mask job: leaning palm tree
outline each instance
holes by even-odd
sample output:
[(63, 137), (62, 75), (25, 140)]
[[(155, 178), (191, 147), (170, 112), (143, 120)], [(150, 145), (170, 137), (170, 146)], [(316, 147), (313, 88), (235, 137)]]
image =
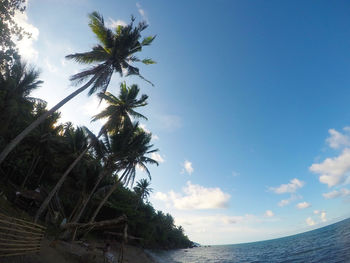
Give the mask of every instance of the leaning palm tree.
[[(148, 105), (147, 104), (148, 96), (143, 94), (140, 98), (138, 98), (139, 90), (138, 86), (135, 84), (130, 87), (127, 87), (124, 81), (120, 87), (120, 93), (117, 97), (108, 92), (97, 94), (101, 99), (106, 101), (108, 106), (100, 113), (94, 116), (92, 120), (95, 121), (101, 119), (108, 119), (102, 127), (97, 137), (86, 128), (86, 131), (89, 135), (91, 142), (89, 146), (74, 162), (75, 166), (85, 154), (89, 148), (93, 147), (96, 153), (102, 158), (105, 165), (104, 168), (99, 175), (93, 188), (88, 196), (84, 201), (76, 215), (72, 220), (74, 222), (78, 222), (80, 219), (89, 201), (100, 183), (105, 176), (115, 169), (115, 167), (111, 161), (107, 158), (111, 152), (108, 146), (108, 137), (107, 133), (114, 134), (116, 131), (121, 130), (125, 127), (132, 127), (131, 117), (136, 118), (142, 118), (148, 120), (145, 116), (135, 111), (136, 108)], [(100, 136), (104, 134), (106, 146), (103, 146), (103, 142), (99, 141)], [(70, 166), (69, 168), (71, 171), (74, 167)]]
[(0, 154), (0, 165), (10, 152), (36, 127), (50, 115), (76, 96), (85, 90), (90, 87), (89, 96), (98, 91), (105, 92), (109, 84), (111, 78), (114, 72), (118, 72), (122, 76), (136, 75), (145, 80), (137, 67), (133, 66), (133, 62), (141, 62), (147, 65), (156, 63), (151, 59), (147, 58), (142, 60), (135, 56), (136, 53), (142, 51), (142, 48), (151, 44), (155, 36), (146, 37), (141, 41), (141, 32), (147, 28), (146, 22), (141, 22), (136, 26), (134, 26), (135, 17), (131, 17), (131, 22), (125, 26), (118, 25), (114, 32), (105, 25), (103, 17), (95, 11), (89, 15), (90, 21), (89, 25), (99, 42), (99, 44), (93, 47), (91, 52), (77, 53), (66, 56), (66, 58), (75, 60), (76, 62), (89, 65), (93, 64), (94, 66), (70, 77), (74, 84), (78, 84), (87, 81), (84, 85), (69, 95), (44, 114), (34, 121), (6, 146)]
[(87, 152), (85, 150), (88, 144), (88, 137), (84, 131), (84, 128), (80, 128), (74, 129), (73, 127), (67, 126), (67, 127), (64, 133), (64, 137), (69, 151), (68, 152), (74, 160), (68, 167), (62, 175), (54, 187), (50, 192), (41, 205), (36, 213), (34, 218), (34, 222), (37, 222), (42, 214), (46, 209), (54, 196), (59, 190), (65, 181), (68, 175)]
[(112, 136), (112, 144), (117, 145), (116, 149), (119, 149), (115, 154), (115, 163), (118, 168), (116, 173), (122, 173), (120, 177), (117, 177), (116, 183), (113, 185), (105, 196), (101, 201), (97, 208), (94, 212), (89, 222), (93, 222), (101, 209), (115, 190), (117, 189), (119, 184), (122, 183), (125, 185), (133, 184), (136, 174), (136, 168), (139, 167), (147, 173), (150, 179), (150, 173), (146, 165), (149, 164), (154, 164), (158, 165), (158, 161), (146, 156), (152, 153), (158, 151), (158, 149), (152, 149), (154, 145), (150, 144), (151, 138), (151, 134), (146, 132), (142, 129), (138, 127), (138, 123), (135, 123), (130, 130), (130, 128), (126, 131), (122, 131), (127, 134), (117, 134)]

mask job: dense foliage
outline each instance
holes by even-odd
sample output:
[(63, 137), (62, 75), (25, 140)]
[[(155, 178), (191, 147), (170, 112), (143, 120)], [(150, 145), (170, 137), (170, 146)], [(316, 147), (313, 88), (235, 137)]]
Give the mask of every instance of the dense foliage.
[[(29, 67), (18, 59), (13, 64), (8, 57), (9, 67), (5, 67), (0, 73), (0, 146), (0, 150), (5, 148), (23, 129), (42, 116), (46, 116), (7, 156), (4, 162), (0, 163), (0, 195), (44, 223), (58, 227), (64, 218), (65, 223), (79, 223), (100, 221), (117, 218), (126, 214), (129, 235), (136, 237), (135, 242), (147, 247), (168, 248), (190, 247), (192, 242), (184, 235), (183, 228), (175, 226), (172, 216), (155, 210), (147, 199), (151, 191), (149, 180), (143, 179), (136, 183), (133, 189), (128, 187), (133, 185), (136, 173), (136, 167), (141, 167), (150, 175), (147, 165), (159, 164), (149, 156), (156, 151), (151, 143), (151, 134), (143, 130), (134, 119), (148, 119), (136, 110), (147, 105), (148, 95), (139, 95), (140, 90), (137, 85), (127, 86), (125, 82), (121, 84), (120, 94), (116, 96), (106, 91), (109, 81), (111, 71), (126, 68), (133, 74), (139, 75), (139, 71), (129, 63), (139, 60), (131, 54), (141, 51), (142, 45), (149, 45), (155, 37), (147, 38), (138, 43), (139, 33), (147, 26), (142, 22), (132, 31), (134, 19), (125, 27), (118, 27), (114, 38), (109, 31), (102, 32), (104, 19), (96, 13), (92, 13), (90, 26), (95, 34), (99, 34), (101, 43), (107, 46), (105, 54), (96, 54), (98, 63), (105, 59), (110, 60), (108, 56), (115, 56), (111, 52), (123, 51), (125, 58), (118, 64), (107, 65), (106, 74), (97, 71), (97, 76), (91, 87), (95, 93), (96, 85), (102, 85), (102, 92), (98, 94), (99, 98), (106, 101), (108, 107), (97, 115), (92, 116), (93, 120), (107, 119), (97, 136), (85, 127), (76, 127), (70, 122), (60, 124), (60, 113), (56, 111), (49, 115), (45, 115), (48, 111), (44, 100), (30, 96), (31, 92), (40, 86), (39, 73), (35, 68)], [(80, 53), (70, 57), (82, 62), (91, 62), (90, 53)], [(124, 44), (122, 40), (130, 36), (133, 41), (130, 49), (123, 49)], [(154, 63), (149, 59), (140, 61), (146, 64)], [(103, 36), (113, 42), (103, 43)], [(116, 226), (112, 231), (121, 232)], [(100, 79), (104, 76), (108, 79), (104, 82)], [(71, 236), (72, 232), (66, 231), (66, 235)], [(98, 45), (94, 52), (99, 50)]]

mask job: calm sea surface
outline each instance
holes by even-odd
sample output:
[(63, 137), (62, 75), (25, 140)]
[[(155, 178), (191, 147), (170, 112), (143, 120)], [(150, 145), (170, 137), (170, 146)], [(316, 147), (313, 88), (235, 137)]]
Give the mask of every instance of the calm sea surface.
[(350, 262), (350, 218), (340, 222), (312, 231), (288, 237), (265, 241), (233, 245), (205, 247), (178, 250), (163, 252), (158, 252), (152, 254), (159, 263), (219, 263), (264, 262), (268, 263), (281, 262), (324, 262), (328, 263), (339, 262)]

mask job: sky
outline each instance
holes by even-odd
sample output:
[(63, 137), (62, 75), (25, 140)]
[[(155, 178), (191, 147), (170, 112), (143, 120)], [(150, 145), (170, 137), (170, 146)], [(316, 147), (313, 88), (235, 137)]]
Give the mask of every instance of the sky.
[[(143, 58), (153, 58), (158, 64), (146, 66), (139, 65), (142, 75), (154, 83), (154, 87), (136, 77), (121, 78), (117, 73), (113, 78), (108, 90), (117, 96), (120, 83), (138, 84), (142, 94), (149, 94), (149, 105), (140, 111), (150, 120), (141, 122), (143, 128), (153, 133), (152, 141), (159, 152), (151, 157), (159, 161), (159, 167), (151, 167), (153, 192), (150, 199), (155, 208), (174, 215), (176, 224), (182, 225), (190, 239), (201, 244), (229, 244), (269, 239), (299, 233), (323, 226), (350, 217), (350, 88), (350, 21), (348, 1), (232, 1), (225, 0), (186, 1), (157, 1), (29, 0), (27, 13), (15, 16), (17, 20), (33, 37), (22, 40), (18, 45), (23, 58), (40, 69), (44, 85), (32, 95), (47, 101), (52, 106), (77, 88), (69, 83), (69, 76), (85, 68), (64, 58), (68, 54), (88, 51), (97, 41), (88, 26), (88, 14), (96, 10), (103, 15), (108, 27), (128, 23), (132, 14), (140, 21), (145, 20), (149, 25), (143, 36), (157, 35), (155, 41), (139, 55)], [(62, 122), (71, 121), (77, 125), (85, 125), (97, 132), (102, 122), (90, 122), (92, 116), (105, 107), (95, 97), (83, 93), (61, 108)], [(146, 176), (143, 172), (138, 171), (137, 180)]]

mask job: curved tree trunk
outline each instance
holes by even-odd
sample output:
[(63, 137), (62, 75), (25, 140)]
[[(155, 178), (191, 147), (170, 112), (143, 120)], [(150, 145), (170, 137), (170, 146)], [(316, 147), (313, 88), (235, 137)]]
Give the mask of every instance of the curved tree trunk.
[(65, 172), (61, 177), (55, 186), (51, 191), (44, 201), (41, 205), (37, 212), (35, 216), (34, 222), (36, 223), (39, 219), (42, 213), (45, 211), (51, 200), (55, 194), (60, 188), (64, 182), (68, 175), (72, 170), (75, 166), (82, 158), (87, 152), (89, 148), (87, 147), (75, 160), (68, 168)]
[(95, 76), (89, 80), (86, 84), (69, 95), (61, 101), (48, 111), (40, 116), (40, 117), (33, 122), (18, 135), (9, 143), (7, 145), (0, 154), (0, 164), (4, 161), (7, 156), (25, 137), (34, 129), (39, 125), (49, 116), (61, 107), (70, 100), (86, 89), (94, 82), (97, 77), (98, 76)]
[(95, 211), (93, 215), (89, 221), (89, 223), (92, 223), (95, 219), (101, 209), (106, 202), (114, 191), (116, 190), (118, 186), (120, 181), (123, 179), (127, 172), (126, 170), (121, 177), (118, 180), (111, 188), (103, 199), (100, 203), (98, 207)]
[(97, 180), (95, 184), (93, 189), (90, 192), (89, 196), (85, 199), (84, 200), (83, 204), (79, 212), (76, 216), (74, 216), (71, 222), (76, 223), (78, 223), (84, 211), (92, 196), (95, 192), (98, 186), (104, 177), (105, 177), (106, 173), (105, 171), (102, 171)]

